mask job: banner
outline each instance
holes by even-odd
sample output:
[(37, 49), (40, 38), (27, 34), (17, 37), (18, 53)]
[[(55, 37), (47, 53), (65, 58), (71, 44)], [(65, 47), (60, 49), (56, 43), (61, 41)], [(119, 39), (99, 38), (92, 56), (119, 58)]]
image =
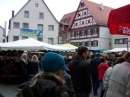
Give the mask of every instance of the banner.
[(43, 37), (43, 30), (35, 30), (22, 28), (20, 30), (20, 36), (35, 37)]
[(112, 9), (109, 15), (108, 22), (108, 28), (110, 29), (110, 33), (113, 34), (122, 35), (126, 35), (130, 36), (130, 10), (129, 12), (130, 8), (130, 4), (113, 10)]

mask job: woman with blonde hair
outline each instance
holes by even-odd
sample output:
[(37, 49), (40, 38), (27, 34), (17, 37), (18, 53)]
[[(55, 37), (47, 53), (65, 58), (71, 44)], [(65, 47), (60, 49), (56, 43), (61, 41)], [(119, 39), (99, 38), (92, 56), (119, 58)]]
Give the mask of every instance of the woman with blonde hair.
[(49, 52), (47, 53), (46, 53), (44, 57), (42, 59), (41, 68), (45, 71), (43, 72), (42, 72), (36, 75), (33, 79), (33, 80), (30, 81), (23, 84), (19, 86), (19, 95), (18, 93), (17, 97), (74, 97), (73, 92), (74, 91), (72, 91), (66, 86), (65, 85), (64, 80), (60, 77), (62, 77), (63, 70), (67, 70), (67, 71), (69, 70), (65, 64), (65, 62), (63, 58), (64, 57), (62, 57), (58, 54), (53, 52)]
[(28, 65), (28, 71), (29, 79), (30, 79), (36, 74), (40, 71), (39, 66), (39, 61), (37, 55), (33, 55), (31, 60)]
[(28, 64), (27, 56), (26, 53), (23, 53), (20, 59), (20, 73), (22, 77), (21, 83), (22, 83), (28, 80), (27, 70)]

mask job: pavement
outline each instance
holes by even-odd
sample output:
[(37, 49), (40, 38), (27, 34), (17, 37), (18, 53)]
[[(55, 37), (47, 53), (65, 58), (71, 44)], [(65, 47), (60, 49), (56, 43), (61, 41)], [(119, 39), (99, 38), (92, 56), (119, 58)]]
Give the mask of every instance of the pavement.
[[(12, 84), (6, 85), (0, 84), (0, 93), (4, 95), (6, 97), (16, 97), (18, 86), (18, 84)], [(93, 96), (92, 92), (90, 95), (90, 97), (99, 97), (99, 95), (97, 96)], [(99, 90), (98, 88), (98, 92), (99, 94)]]

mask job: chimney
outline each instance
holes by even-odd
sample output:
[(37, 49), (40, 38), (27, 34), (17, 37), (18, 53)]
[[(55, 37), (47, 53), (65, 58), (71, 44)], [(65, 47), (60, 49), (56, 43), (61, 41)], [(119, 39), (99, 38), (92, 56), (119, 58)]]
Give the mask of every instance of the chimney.
[(14, 13), (15, 13), (12, 9), (12, 19), (14, 17)]
[(104, 10), (103, 3), (101, 3), (101, 10), (103, 11)]
[(4, 25), (4, 29), (5, 29), (3, 33), (3, 34), (6, 38), (6, 34), (7, 22), (5, 21)]

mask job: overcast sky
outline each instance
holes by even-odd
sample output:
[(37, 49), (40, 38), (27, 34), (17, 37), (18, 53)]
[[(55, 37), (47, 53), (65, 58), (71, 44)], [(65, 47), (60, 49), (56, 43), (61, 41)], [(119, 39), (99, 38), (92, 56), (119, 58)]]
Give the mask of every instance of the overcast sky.
[[(61, 19), (64, 14), (71, 12), (76, 10), (79, 4), (80, 0), (44, 0), (54, 15), (58, 21)], [(8, 22), (11, 17), (11, 13), (13, 9), (15, 11), (15, 15), (28, 0), (0, 0), (0, 26), (4, 27), (4, 21), (7, 21), (7, 25), (8, 27)], [(100, 4), (102, 3), (107, 6), (114, 8), (117, 8), (125, 5), (130, 4), (130, 0), (89, 0)]]

